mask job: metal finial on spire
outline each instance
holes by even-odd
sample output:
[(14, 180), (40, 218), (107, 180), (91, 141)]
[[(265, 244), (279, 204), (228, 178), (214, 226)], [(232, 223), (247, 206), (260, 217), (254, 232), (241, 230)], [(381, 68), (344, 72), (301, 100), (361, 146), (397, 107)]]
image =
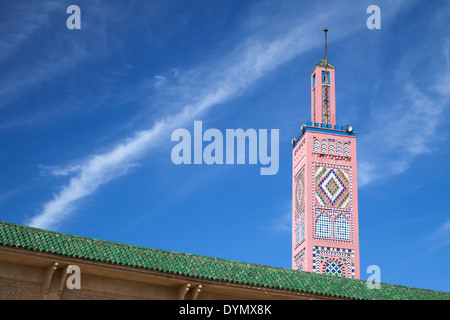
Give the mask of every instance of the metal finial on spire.
[(329, 90), (328, 81), (329, 83), (328, 75), (327, 66), (328, 68), (327, 55), (327, 33), (328, 29), (326, 27), (323, 31), (325, 32), (325, 71), (324, 75), (325, 91), (325, 99), (324, 103), (325, 103), (324, 117), (323, 122), (327, 125), (329, 124), (330, 118), (329, 102), (328, 99), (329, 94)]
[(327, 66), (327, 34), (328, 30), (326, 27), (323, 31), (325, 32), (325, 66)]

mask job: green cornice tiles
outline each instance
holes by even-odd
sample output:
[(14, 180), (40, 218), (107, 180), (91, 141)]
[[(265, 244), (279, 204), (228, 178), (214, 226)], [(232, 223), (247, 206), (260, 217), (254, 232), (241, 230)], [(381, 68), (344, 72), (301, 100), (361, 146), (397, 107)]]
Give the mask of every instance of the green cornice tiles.
[(169, 251), (128, 245), (107, 241), (71, 235), (3, 222), (0, 222), (0, 246), (19, 248), (30, 251), (38, 251), (50, 254), (131, 267), (185, 276), (201, 280), (212, 280), (254, 286), (342, 298), (379, 300), (384, 299), (421, 299), (450, 300), (450, 293), (381, 283), (381, 289), (369, 289), (364, 280), (358, 280), (287, 269), (190, 254)]

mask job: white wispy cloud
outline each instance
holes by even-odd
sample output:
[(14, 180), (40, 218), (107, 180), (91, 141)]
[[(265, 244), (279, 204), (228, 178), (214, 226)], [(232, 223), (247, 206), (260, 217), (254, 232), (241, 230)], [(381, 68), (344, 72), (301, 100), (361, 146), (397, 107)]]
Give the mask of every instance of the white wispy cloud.
[[(111, 50), (105, 30), (117, 15), (114, 8), (110, 8), (106, 2), (94, 1), (89, 3), (89, 10), (96, 13), (95, 28), (90, 28), (88, 33), (84, 30), (70, 31), (66, 28), (65, 20), (68, 16), (64, 3), (53, 0), (45, 0), (36, 5), (18, 2), (10, 5), (4, 13), (5, 18), (0, 25), (0, 84), (0, 109), (4, 110), (18, 108), (17, 102), (23, 103), (23, 108), (12, 116), (5, 112), (0, 123), (0, 130), (8, 130), (13, 128), (38, 124), (45, 124), (65, 116), (69, 117), (73, 115), (83, 113), (87, 108), (91, 110), (97, 107), (110, 97), (111, 93), (106, 90), (97, 93), (83, 99), (89, 101), (88, 107), (80, 108), (83, 104), (72, 96), (65, 97), (63, 101), (52, 100), (42, 101), (33, 97), (25, 103), (27, 95), (33, 94), (33, 90), (44, 87), (47, 91), (52, 89), (55, 79), (58, 84), (63, 83), (70, 79), (76, 70), (86, 68), (83, 64), (107, 55)], [(105, 21), (104, 15), (110, 15), (110, 21)], [(20, 64), (16, 60), (23, 55)], [(90, 22), (87, 17), (84, 22)]]
[[(40, 1), (39, 6), (30, 6), (29, 3), (17, 2), (9, 5), (8, 11), (2, 12), (2, 23), (0, 26), (0, 34), (1, 38), (0, 43), (0, 63), (7, 59), (21, 49), (21, 45), (35, 35), (36, 31), (48, 22), (49, 15), (58, 9), (63, 9), (63, 4), (56, 1)], [(21, 19), (16, 18), (20, 15)]]
[[(405, 172), (417, 157), (435, 151), (440, 145), (438, 131), (444, 120), (443, 115), (450, 106), (450, 90), (441, 84), (449, 79), (450, 65), (450, 60), (448, 56), (449, 42), (446, 38), (442, 43), (432, 46), (433, 50), (418, 52), (423, 47), (429, 47), (424, 44), (418, 46), (417, 51), (413, 51), (414, 59), (408, 54), (404, 57), (397, 73), (396, 79), (392, 85), (397, 92), (396, 98), (388, 105), (380, 106), (376, 114), (372, 115), (371, 122), (375, 124), (374, 129), (360, 137), (358, 143), (358, 185), (363, 186), (375, 181)], [(443, 73), (443, 78), (436, 77), (431, 79), (426, 85), (415, 83), (423, 81), (422, 77), (417, 77), (412, 68), (405, 67), (414, 64), (413, 60), (429, 62), (421, 67), (429, 72)], [(436, 59), (437, 51), (441, 58)]]
[[(53, 1), (42, 1), (38, 7), (22, 3), (17, 3), (10, 6), (9, 11), (5, 12), (6, 18), (1, 25), (0, 32), (0, 61), (5, 67), (0, 78), (0, 107), (4, 105), (19, 92), (23, 92), (25, 89), (33, 86), (40, 82), (47, 80), (62, 72), (75, 63), (79, 59), (86, 55), (87, 51), (71, 42), (70, 39), (66, 39), (65, 44), (57, 53), (55, 50), (46, 50), (46, 46), (42, 46), (41, 49), (46, 51), (46, 56), (43, 58), (36, 53), (32, 58), (24, 60), (20, 67), (12, 71), (14, 72), (9, 71), (7, 66), (10, 59), (14, 59), (15, 55), (31, 43), (36, 43), (36, 34), (51, 24), (52, 19), (48, 19), (57, 10), (63, 12), (64, 8), (63, 4)], [(63, 38), (59, 34), (56, 43), (63, 43)]]
[[(365, 27), (365, 25), (354, 25), (348, 23), (354, 15), (362, 14), (354, 9), (331, 4), (327, 11), (321, 14), (321, 20), (304, 12), (288, 22), (283, 19), (283, 29), (272, 24), (261, 33), (250, 34), (229, 53), (219, 57), (213, 58), (201, 65), (189, 70), (198, 76), (169, 89), (175, 92), (190, 93), (189, 97), (184, 97), (185, 101), (190, 101), (187, 105), (174, 108), (176, 112), (157, 121), (151, 128), (139, 132), (129, 139), (116, 145), (108, 152), (93, 156), (88, 160), (79, 164), (79, 171), (62, 190), (43, 206), (43, 209), (25, 224), (43, 228), (51, 228), (65, 220), (76, 207), (80, 200), (92, 194), (101, 186), (126, 173), (129, 168), (134, 165), (141, 155), (156, 145), (162, 136), (203, 114), (211, 108), (237, 96), (260, 79), (291, 59), (322, 44), (322, 40), (312, 35), (323, 28), (322, 21), (327, 21), (328, 25), (338, 25), (342, 28), (335, 40), (344, 38), (355, 31)], [(259, 24), (264, 25), (263, 20), (273, 21), (273, 14), (265, 15), (258, 13)], [(177, 70), (171, 73), (179, 79), (182, 74)]]
[[(118, 145), (109, 152), (91, 157), (90, 159), (76, 167), (79, 172), (77, 176), (71, 178), (69, 184), (63, 187), (61, 191), (55, 195), (53, 199), (45, 204), (42, 212), (30, 220), (28, 224), (32, 226), (46, 228), (58, 223), (71, 213), (74, 208), (75, 202), (93, 193), (102, 185), (117, 177), (126, 173), (128, 169), (134, 165), (133, 161), (145, 148), (150, 146), (150, 142), (160, 135), (164, 125), (158, 123), (150, 130), (139, 132), (132, 138)], [(63, 174), (68, 173), (66, 169)]]
[(450, 244), (450, 219), (448, 219), (437, 228), (437, 229), (424, 239), (429, 245), (429, 250), (432, 251), (446, 246)]
[(167, 80), (164, 76), (158, 75), (156, 75), (155, 78), (155, 82), (154, 84), (155, 88), (158, 88), (166, 84)]
[(203, 72), (205, 77), (203, 83), (192, 83), (188, 84), (193, 93), (191, 100), (196, 101), (180, 109), (178, 113), (166, 117), (158, 121), (152, 128), (139, 132), (127, 141), (119, 144), (109, 152), (94, 156), (86, 162), (79, 165), (81, 169), (77, 176), (73, 177), (68, 184), (48, 202), (44, 206), (43, 210), (26, 223), (32, 226), (46, 228), (53, 227), (67, 217), (75, 207), (77, 201), (95, 192), (100, 186), (125, 173), (133, 161), (152, 146), (164, 132), (176, 128), (210, 108), (231, 98), (271, 70), (295, 55), (310, 48), (309, 41), (305, 37), (306, 33), (301, 32), (305, 26), (296, 27), (287, 34), (271, 42), (260, 42), (253, 40), (251, 44), (238, 49), (229, 56), (218, 60), (223, 62), (200, 67), (208, 70)]
[(401, 51), (401, 55), (398, 63), (393, 65), (389, 85), (392, 89), (387, 91), (394, 92), (390, 103), (381, 105), (374, 98), (374, 103), (376, 111), (370, 115), (373, 130), (359, 138), (358, 147), (358, 180), (359, 186), (367, 185), (372, 182), (403, 173), (408, 170), (417, 157), (436, 151), (442, 146), (444, 135), (438, 133), (445, 120), (444, 115), (450, 107), (450, 88), (448, 84), (450, 80), (450, 39), (447, 34), (435, 31), (442, 29), (447, 23), (450, 6), (447, 2), (432, 13), (428, 23), (420, 26), (421, 33)]
[(292, 199), (286, 200), (284, 204), (279, 206), (275, 211), (280, 212), (275, 219), (271, 220), (267, 225), (267, 229), (272, 232), (289, 233), (289, 235), (292, 231)]
[(41, 175), (44, 176), (50, 175), (55, 176), (67, 176), (80, 171), (82, 169), (81, 165), (71, 165), (62, 167), (58, 166), (38, 165), (38, 166), (41, 170)]

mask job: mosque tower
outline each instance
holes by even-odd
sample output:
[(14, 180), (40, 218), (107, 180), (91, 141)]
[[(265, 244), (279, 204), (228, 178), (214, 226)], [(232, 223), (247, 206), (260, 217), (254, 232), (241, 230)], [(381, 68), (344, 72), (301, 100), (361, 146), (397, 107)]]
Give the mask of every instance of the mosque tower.
[(360, 279), (359, 252), (356, 147), (356, 134), (350, 125), (342, 126), (336, 125), (335, 82), (335, 68), (327, 60), (327, 29), (325, 29), (325, 57), (316, 64), (311, 73), (311, 122), (302, 125), (299, 137), (293, 139), (292, 204), (292, 265), (293, 269), (357, 279)]

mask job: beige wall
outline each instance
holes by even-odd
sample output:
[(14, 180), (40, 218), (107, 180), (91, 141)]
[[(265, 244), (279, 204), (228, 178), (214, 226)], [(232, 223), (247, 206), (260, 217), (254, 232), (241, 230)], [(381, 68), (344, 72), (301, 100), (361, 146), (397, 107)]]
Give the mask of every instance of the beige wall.
[[(127, 267), (94, 262), (78, 259), (70, 259), (54, 255), (12, 248), (0, 247), (0, 299), (48, 299), (79, 300), (156, 299), (161, 300), (190, 299), (209, 300), (235, 299), (321, 299), (326, 297), (304, 294), (281, 290), (271, 290), (259, 287), (237, 285), (216, 281), (210, 281)], [(80, 289), (69, 289), (66, 284), (68, 274), (65, 268), (69, 265), (77, 265), (80, 269)]]

